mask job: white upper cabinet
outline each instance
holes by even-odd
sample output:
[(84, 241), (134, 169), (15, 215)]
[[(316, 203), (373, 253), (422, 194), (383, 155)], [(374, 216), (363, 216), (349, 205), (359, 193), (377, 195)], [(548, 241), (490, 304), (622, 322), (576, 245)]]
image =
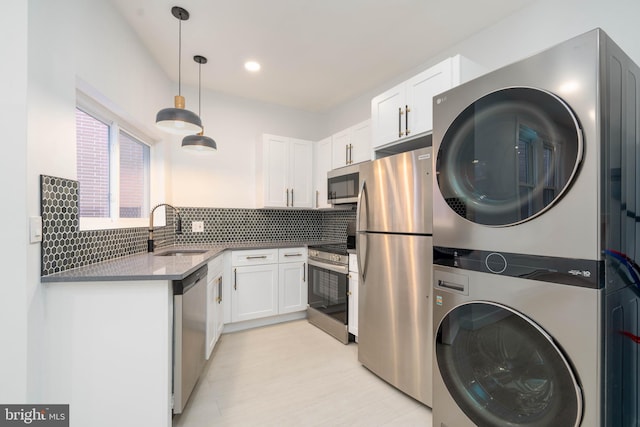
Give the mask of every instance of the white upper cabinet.
[(351, 164), (371, 160), (372, 149), (371, 140), (372, 136), (371, 125), (371, 120), (368, 119), (351, 127), (351, 139), (350, 156)]
[(459, 55), (447, 59), (373, 98), (371, 103), (372, 117), (372, 145), (375, 149), (431, 132), (433, 125), (432, 118), (433, 96), (480, 75), (483, 71), (482, 67)]
[(332, 169), (332, 139), (330, 136), (315, 143), (314, 170), (314, 192), (313, 197), (315, 198), (314, 203), (314, 208), (328, 208), (332, 206), (328, 203), (327, 190), (327, 172)]
[(257, 164), (263, 168), (257, 175), (258, 180), (263, 180), (257, 184), (258, 192), (258, 207), (281, 207), (312, 208), (314, 200), (313, 193), (313, 142), (304, 140), (264, 134), (261, 146), (259, 146)]
[(369, 119), (336, 133), (332, 137), (332, 169), (333, 169), (365, 161), (371, 159), (371, 120)]

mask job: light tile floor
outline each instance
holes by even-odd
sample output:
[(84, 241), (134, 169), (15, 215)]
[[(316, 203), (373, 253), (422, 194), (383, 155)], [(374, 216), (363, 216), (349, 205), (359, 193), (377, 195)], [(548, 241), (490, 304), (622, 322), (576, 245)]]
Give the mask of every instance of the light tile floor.
[(220, 339), (184, 412), (173, 420), (174, 427), (194, 427), (227, 426), (231, 427), (270, 426), (286, 427), (315, 426), (399, 426), (432, 427), (431, 409), (395, 389), (363, 367), (357, 360), (357, 344), (344, 345), (306, 321), (300, 320), (291, 322), (224, 335)]

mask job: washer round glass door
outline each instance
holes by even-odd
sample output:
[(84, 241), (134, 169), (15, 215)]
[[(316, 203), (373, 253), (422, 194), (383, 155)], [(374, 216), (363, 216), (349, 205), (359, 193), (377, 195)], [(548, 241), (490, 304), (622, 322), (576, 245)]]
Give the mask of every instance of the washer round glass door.
[(479, 426), (543, 427), (552, 426), (579, 426), (582, 412), (582, 398), (579, 386), (568, 362), (550, 337), (535, 323), (507, 307), (491, 303), (475, 302), (457, 307), (445, 316), (439, 326), (436, 337), (436, 360), (442, 378), (452, 398), (472, 422)]
[(443, 136), (437, 155), (436, 169), (438, 186), (445, 201), (457, 214), (475, 223), (491, 226), (504, 226), (517, 224), (538, 216), (554, 204), (564, 194), (578, 170), (583, 152), (582, 132), (575, 116), (565, 102), (551, 93), (538, 89), (522, 87), (514, 87), (493, 92), (475, 101), (456, 117)]

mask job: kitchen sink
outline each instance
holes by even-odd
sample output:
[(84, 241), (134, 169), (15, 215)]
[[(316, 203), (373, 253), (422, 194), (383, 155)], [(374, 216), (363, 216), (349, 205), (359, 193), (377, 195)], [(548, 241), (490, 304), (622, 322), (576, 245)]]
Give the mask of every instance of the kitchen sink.
[(170, 250), (154, 254), (156, 255), (154, 256), (191, 256), (205, 253), (209, 250), (203, 249), (173, 249), (175, 250)]

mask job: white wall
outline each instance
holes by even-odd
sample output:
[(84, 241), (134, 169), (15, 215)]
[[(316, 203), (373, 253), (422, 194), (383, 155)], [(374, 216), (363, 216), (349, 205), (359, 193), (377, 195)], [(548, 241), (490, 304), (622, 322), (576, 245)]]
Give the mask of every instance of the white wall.
[(3, 185), (2, 192), (3, 209), (0, 209), (0, 221), (3, 225), (3, 240), (5, 244), (2, 260), (3, 283), (0, 288), (0, 403), (21, 403), (27, 400), (27, 379), (29, 347), (27, 314), (29, 310), (26, 294), (26, 281), (24, 273), (27, 268), (28, 249), (26, 239), (27, 198), (26, 183), (27, 159), (27, 122), (26, 118), (27, 80), (26, 72), (27, 62), (27, 29), (28, 9), (26, 1), (6, 4), (0, 18), (0, 26), (5, 34), (11, 34), (11, 40), (1, 44), (0, 49), (3, 65), (0, 69), (0, 76), (3, 82), (3, 100), (0, 104), (0, 127), (3, 133), (3, 153), (0, 157), (0, 173)]
[[(640, 2), (633, 0), (539, 0), (492, 26), (453, 46), (442, 46), (442, 51), (437, 56), (426, 59), (422, 65), (374, 89), (327, 112), (325, 133), (329, 135), (370, 115), (370, 102), (373, 97), (396, 84), (450, 56), (460, 54), (483, 66), (489, 71), (504, 66), (595, 28), (600, 27), (638, 64), (640, 64), (640, 27), (637, 20), (640, 15)], [(419, 48), (418, 40), (415, 48)]]

